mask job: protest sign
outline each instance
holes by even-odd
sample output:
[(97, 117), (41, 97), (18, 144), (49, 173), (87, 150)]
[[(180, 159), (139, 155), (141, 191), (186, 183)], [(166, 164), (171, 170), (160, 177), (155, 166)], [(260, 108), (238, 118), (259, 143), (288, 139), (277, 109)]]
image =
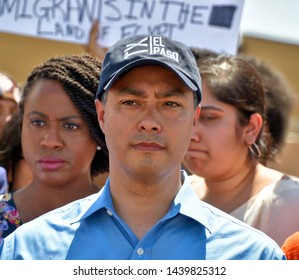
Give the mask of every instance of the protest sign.
[(90, 28), (93, 21), (98, 18), (102, 26), (98, 42), (105, 47), (109, 47), (121, 38), (137, 34), (154, 34), (165, 35), (173, 39), (181, 41), (190, 46), (210, 49), (219, 52), (235, 54), (237, 49), (240, 23), (244, 0), (133, 0), (35, 0), (0, 0), (0, 32), (5, 32), (82, 44), (87, 42)]

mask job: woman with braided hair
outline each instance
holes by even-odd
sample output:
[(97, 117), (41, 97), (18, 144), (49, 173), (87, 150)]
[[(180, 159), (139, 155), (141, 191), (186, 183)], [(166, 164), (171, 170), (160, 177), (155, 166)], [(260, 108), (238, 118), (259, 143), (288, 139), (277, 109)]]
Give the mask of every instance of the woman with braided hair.
[(21, 117), (21, 138), (23, 154), (32, 172), (32, 182), (20, 190), (0, 196), (0, 242), (19, 226), (51, 210), (75, 200), (82, 198), (99, 191), (99, 187), (94, 183), (93, 178), (99, 174), (108, 172), (108, 154), (104, 135), (99, 126), (94, 102), (98, 86), (101, 63), (97, 58), (87, 55), (68, 55), (60, 57), (51, 58), (34, 69), (27, 79), (19, 105)]

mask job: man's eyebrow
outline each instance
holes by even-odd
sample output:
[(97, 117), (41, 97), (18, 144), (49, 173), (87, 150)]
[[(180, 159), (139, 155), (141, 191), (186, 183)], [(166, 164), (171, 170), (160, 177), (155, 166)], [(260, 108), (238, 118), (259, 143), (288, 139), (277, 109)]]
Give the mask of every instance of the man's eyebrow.
[[(186, 95), (184, 91), (180, 89), (176, 88), (172, 88), (172, 89), (155, 93), (156, 97), (158, 98), (162, 98), (176, 96), (184, 96)], [(127, 87), (125, 88), (124, 88), (119, 91), (120, 95), (130, 94), (131, 95), (138, 97), (146, 97), (147, 95), (147, 93), (145, 91), (133, 88)]]
[(186, 94), (186, 92), (180, 89), (176, 88), (173, 88), (169, 90), (163, 92), (157, 93), (157, 97), (161, 97), (162, 98), (166, 97), (181, 96), (185, 96)]
[(142, 90), (137, 89), (128, 87), (126, 87), (119, 90), (119, 94), (121, 95), (125, 95), (127, 94), (132, 95), (138, 97), (145, 97), (146, 95), (146, 93)]

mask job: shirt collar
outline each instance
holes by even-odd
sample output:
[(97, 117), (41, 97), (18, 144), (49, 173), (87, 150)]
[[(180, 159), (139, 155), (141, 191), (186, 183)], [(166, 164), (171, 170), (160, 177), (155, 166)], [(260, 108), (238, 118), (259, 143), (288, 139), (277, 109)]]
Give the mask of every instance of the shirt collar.
[[(181, 173), (183, 184), (180, 190), (176, 196), (172, 205), (167, 215), (168, 218), (175, 215), (179, 213), (186, 216), (191, 218), (202, 224), (211, 234), (212, 230), (212, 226), (207, 218), (205, 209), (205, 203), (201, 201), (193, 188), (190, 183), (187, 173), (182, 169)], [(110, 178), (108, 178), (104, 186), (99, 193), (96, 200), (92, 204), (82, 215), (77, 221), (83, 220), (87, 218), (97, 211), (102, 209), (109, 210), (114, 215), (118, 216), (116, 213), (114, 208), (110, 191)]]
[(179, 212), (183, 215), (187, 216), (195, 220), (200, 223), (211, 233), (212, 231), (212, 226), (209, 221), (206, 214), (206, 210), (204, 209), (206, 204), (202, 201), (200, 199), (191, 185), (190, 180), (187, 174), (183, 169), (181, 172), (184, 182), (180, 190), (174, 200), (174, 204), (176, 205), (180, 205), (180, 209)]

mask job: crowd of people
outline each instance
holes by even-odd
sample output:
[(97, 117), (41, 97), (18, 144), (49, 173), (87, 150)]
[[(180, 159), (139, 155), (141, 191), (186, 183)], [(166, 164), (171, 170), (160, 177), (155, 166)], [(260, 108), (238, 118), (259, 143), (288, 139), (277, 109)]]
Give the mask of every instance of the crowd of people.
[[(19, 89), (13, 100), (16, 110), (9, 109), (0, 136), (0, 164), (3, 172), (0, 201), (0, 259), (256, 259), (299, 259), (299, 221), (296, 217), (299, 206), (299, 178), (267, 167), (269, 161), (274, 160), (284, 144), (294, 97), (283, 76), (275, 69), (261, 60), (249, 56), (220, 54), (207, 50), (192, 48), (163, 36), (138, 36), (122, 39), (109, 49), (101, 48), (96, 41), (99, 28), (97, 20), (92, 26), (85, 55), (68, 55), (51, 58), (32, 69), (22, 89), (14, 81), (9, 89)], [(147, 48), (151, 42), (162, 51), (153, 55)], [(129, 57), (123, 58), (127, 45), (134, 46)], [(178, 60), (164, 54), (168, 52), (175, 53)], [(6, 97), (1, 87), (0, 101)], [(143, 40), (142, 53), (138, 43)]]

